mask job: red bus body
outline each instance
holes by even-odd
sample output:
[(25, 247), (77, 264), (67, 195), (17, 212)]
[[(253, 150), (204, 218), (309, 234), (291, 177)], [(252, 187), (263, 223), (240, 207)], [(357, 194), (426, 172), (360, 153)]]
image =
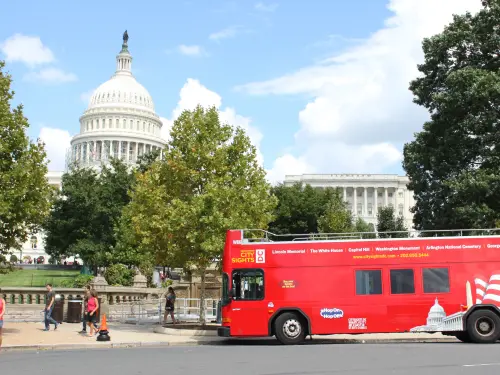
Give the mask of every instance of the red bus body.
[[(308, 335), (421, 332), (441, 332), (469, 342), (489, 342), (500, 340), (500, 236), (419, 237), (413, 238), (349, 240), (265, 242), (245, 242), (242, 230), (228, 230), (223, 257), (223, 278), (222, 323), (218, 330), (219, 337), (252, 337), (275, 336), (285, 344), (299, 343)], [(478, 311), (486, 311), (486, 324), (497, 324), (489, 335), (484, 335), (484, 320)], [(296, 338), (291, 330), (295, 320), (300, 323), (301, 334)], [(482, 338), (470, 330), (470, 324), (476, 324)], [(278, 318), (286, 312), (286, 317)]]

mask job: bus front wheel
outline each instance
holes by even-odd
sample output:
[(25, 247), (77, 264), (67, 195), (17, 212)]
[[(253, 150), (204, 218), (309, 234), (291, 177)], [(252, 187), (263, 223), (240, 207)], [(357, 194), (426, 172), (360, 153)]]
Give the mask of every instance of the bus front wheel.
[(467, 331), (472, 341), (476, 343), (495, 343), (500, 337), (500, 317), (491, 310), (481, 309), (473, 312), (467, 320)]
[(297, 314), (290, 312), (286, 312), (277, 317), (274, 324), (276, 338), (283, 344), (289, 345), (298, 344), (304, 341), (306, 334), (305, 330), (305, 326), (302, 319)]

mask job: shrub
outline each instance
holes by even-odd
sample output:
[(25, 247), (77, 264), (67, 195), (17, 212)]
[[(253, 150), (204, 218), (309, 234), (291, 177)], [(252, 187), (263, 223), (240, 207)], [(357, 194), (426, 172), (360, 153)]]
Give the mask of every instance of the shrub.
[(18, 260), (17, 256), (14, 254), (12, 254), (10, 258), (10, 262), (12, 263), (16, 263)]
[(106, 268), (104, 276), (109, 285), (118, 286), (132, 286), (135, 273), (133, 270), (129, 269), (123, 264), (114, 264)]

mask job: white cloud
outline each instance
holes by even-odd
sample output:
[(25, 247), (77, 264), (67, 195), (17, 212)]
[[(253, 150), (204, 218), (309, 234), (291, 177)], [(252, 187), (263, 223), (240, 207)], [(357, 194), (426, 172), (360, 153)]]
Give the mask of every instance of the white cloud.
[(20, 34), (15, 34), (8, 38), (3, 42), (0, 43), (0, 50), (5, 56), (5, 60), (8, 62), (21, 62), (31, 67), (40, 64), (55, 62), (55, 58), (51, 50), (43, 44), (38, 36), (28, 36)]
[(54, 84), (62, 83), (73, 82), (78, 79), (76, 75), (72, 73), (67, 73), (60, 69), (56, 68), (47, 68), (41, 70), (37, 72), (30, 72), (26, 74), (23, 78), (24, 80), (33, 82), (50, 83), (56, 83)]
[(65, 169), (66, 151), (70, 146), (71, 136), (69, 132), (65, 130), (47, 127), (42, 127), (40, 133), (39, 137), (45, 144), (45, 148), (49, 162), (48, 167), (49, 171), (62, 171)]
[(190, 45), (192, 46), (184, 45), (180, 45), (178, 48), (179, 52), (184, 55), (191, 56), (199, 56), (203, 54), (203, 50), (200, 46), (196, 45)]
[(239, 27), (237, 26), (232, 26), (227, 28), (213, 33), (209, 35), (209, 39), (215, 41), (219, 41), (223, 39), (226, 39), (235, 37), (238, 31)]
[(262, 2), (259, 2), (255, 4), (255, 9), (259, 11), (266, 12), (273, 12), (278, 8), (278, 4), (276, 3), (266, 4)]
[(210, 90), (204, 86), (196, 79), (189, 78), (180, 91), (180, 99), (176, 107), (173, 111), (171, 119), (161, 117), (163, 125), (162, 130), (162, 137), (167, 140), (170, 138), (169, 134), (174, 120), (181, 114), (183, 110), (193, 110), (198, 105), (205, 107), (215, 106), (219, 111), (220, 119), (222, 123), (227, 123), (234, 126), (239, 126), (244, 129), (246, 133), (249, 137), (252, 143), (257, 149), (257, 157), (260, 164), (263, 165), (263, 156), (259, 149), (260, 143), (262, 139), (262, 134), (258, 129), (251, 125), (251, 119), (237, 114), (233, 108), (227, 107), (221, 110), (222, 102), (222, 98), (215, 92)]
[(307, 172), (314, 170), (320, 173), (351, 172), (378, 173), (400, 167), (402, 144), (412, 138), (414, 132), (419, 130), (428, 116), (426, 111), (412, 103), (412, 95), (408, 88), (410, 81), (418, 76), (417, 65), (423, 61), (421, 46), (422, 39), (440, 32), (451, 21), (453, 13), (463, 13), (468, 10), (474, 12), (482, 6), (478, 0), (390, 0), (387, 7), (393, 14), (385, 21), (385, 26), (371, 35), (365, 40), (347, 48), (342, 53), (334, 55), (318, 64), (303, 68), (296, 72), (266, 81), (250, 83), (237, 88), (254, 95), (279, 95), (304, 94), (314, 97), (298, 115), (301, 129), (295, 134), (296, 148), (304, 150), (299, 158), (289, 153), (277, 159), (269, 173), (276, 178), (281, 178), (294, 166), (302, 170), (307, 166)]

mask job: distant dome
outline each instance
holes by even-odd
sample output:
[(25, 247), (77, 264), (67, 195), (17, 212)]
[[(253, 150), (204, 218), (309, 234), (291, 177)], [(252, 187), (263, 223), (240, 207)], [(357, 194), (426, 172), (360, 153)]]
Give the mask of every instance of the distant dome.
[(90, 99), (88, 106), (80, 118), (80, 133), (72, 138), (71, 145), (67, 158), (67, 166), (74, 164), (99, 167), (103, 164), (109, 163), (112, 158), (119, 159), (129, 165), (135, 165), (143, 155), (163, 149), (166, 143), (161, 136), (162, 122), (155, 112), (154, 103), (150, 94), (135, 78), (132, 73), (132, 57), (128, 49), (128, 34), (126, 31), (123, 36), (123, 42), (121, 50), (116, 57), (116, 70), (112, 77), (97, 88)]
[(428, 315), (427, 321), (427, 325), (437, 325), (441, 324), (446, 316), (446, 315), (445, 311), (443, 307), (439, 305), (438, 300), (436, 297), (435, 303), (431, 308)]
[(120, 107), (124, 105), (141, 109), (154, 113), (154, 103), (148, 91), (131, 75), (119, 74), (115, 74), (112, 78), (99, 86), (95, 91), (90, 99), (88, 109), (103, 107), (109, 107), (116, 104)]

